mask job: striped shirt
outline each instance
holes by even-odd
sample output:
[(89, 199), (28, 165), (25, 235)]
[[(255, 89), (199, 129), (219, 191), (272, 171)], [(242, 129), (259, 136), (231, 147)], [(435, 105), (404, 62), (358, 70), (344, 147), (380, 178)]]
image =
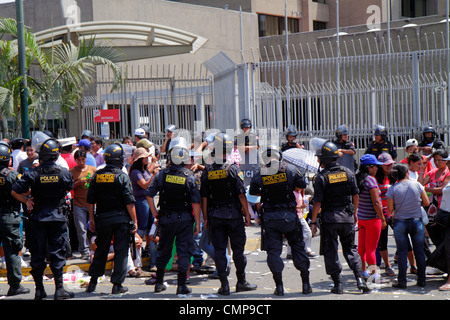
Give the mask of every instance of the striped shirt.
[(379, 184), (378, 185), (378, 186), (380, 190), (380, 198), (382, 203), (382, 207), (384, 216), (388, 216), (387, 205), (387, 197), (386, 195), (387, 191), (391, 185), (388, 177), (386, 175), (383, 180), (383, 183)]
[(377, 181), (375, 177), (369, 175), (365, 178), (364, 183), (364, 189), (359, 195), (359, 202), (357, 215), (359, 219), (364, 220), (368, 220), (377, 218), (378, 216), (373, 206), (373, 205), (370, 193), (371, 189), (377, 188), (379, 193), (380, 193)]

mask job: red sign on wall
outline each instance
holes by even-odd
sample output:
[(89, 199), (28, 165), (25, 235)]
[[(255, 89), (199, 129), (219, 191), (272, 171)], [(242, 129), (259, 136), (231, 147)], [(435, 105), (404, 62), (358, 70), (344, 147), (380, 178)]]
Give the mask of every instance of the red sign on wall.
[(99, 122), (120, 122), (120, 110), (118, 109), (107, 109), (103, 110), (94, 110), (94, 122), (98, 123)]

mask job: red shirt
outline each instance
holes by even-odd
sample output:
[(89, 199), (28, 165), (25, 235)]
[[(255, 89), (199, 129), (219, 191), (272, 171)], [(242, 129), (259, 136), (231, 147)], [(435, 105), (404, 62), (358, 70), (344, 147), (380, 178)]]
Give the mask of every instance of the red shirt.
[(65, 159), (69, 167), (69, 169), (70, 169), (76, 166), (77, 165), (73, 155), (69, 153), (70, 154), (65, 154), (61, 153), (60, 155)]

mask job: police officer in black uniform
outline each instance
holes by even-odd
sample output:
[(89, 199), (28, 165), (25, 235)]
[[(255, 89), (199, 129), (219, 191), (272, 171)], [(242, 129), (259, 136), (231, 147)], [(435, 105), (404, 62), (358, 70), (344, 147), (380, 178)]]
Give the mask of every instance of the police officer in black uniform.
[[(201, 201), (199, 189), (199, 182), (191, 170), (186, 167), (191, 164), (189, 147), (184, 137), (177, 137), (170, 142), (168, 157), (168, 167), (158, 172), (147, 191), (147, 200), (154, 218), (158, 220), (160, 235), (158, 254), (156, 261), (156, 280), (154, 292), (158, 293), (165, 290), (164, 279), (165, 268), (172, 255), (173, 244), (175, 240), (178, 259), (177, 294), (189, 294), (192, 290), (186, 286), (187, 273), (190, 265), (190, 259), (194, 252), (194, 245), (193, 234), (197, 235), (200, 231), (200, 221)], [(159, 192), (159, 214), (156, 208), (154, 198)]]
[(348, 129), (346, 125), (341, 125), (336, 128), (335, 135), (336, 139), (333, 142), (338, 148), (339, 153), (338, 164), (342, 165), (346, 167), (355, 172), (357, 165), (354, 156), (356, 152), (355, 146), (353, 142), (349, 140), (349, 133)]
[(300, 192), (307, 187), (306, 179), (296, 167), (284, 161), (276, 145), (269, 145), (262, 154), (260, 161), (260, 168), (252, 179), (249, 191), (251, 195), (261, 196), (262, 213), (261, 220), (263, 228), (263, 249), (267, 251), (267, 263), (272, 273), (276, 286), (274, 294), (279, 296), (284, 295), (284, 291), (282, 279), (282, 273), (284, 266), (281, 256), (283, 245), (283, 235), (285, 236), (292, 249), (293, 260), (295, 268), (300, 271), (303, 285), (302, 290), (303, 294), (308, 294), (312, 292), (309, 280), (309, 272), (310, 262), (305, 250), (303, 236), (302, 227), (298, 217), (296, 208), (297, 204), (294, 192), (294, 190)]
[(96, 233), (96, 242), (97, 248), (94, 254), (94, 257), (89, 269), (90, 281), (86, 291), (91, 292), (95, 291), (98, 278), (104, 274), (108, 255), (112, 239), (114, 239), (113, 245), (114, 249), (114, 269), (110, 279), (113, 284), (112, 294), (126, 293), (128, 289), (122, 285), (125, 279), (127, 272), (127, 267), (128, 251), (130, 247), (130, 238), (134, 240), (134, 234), (137, 229), (137, 221), (135, 207), (134, 208), (135, 199), (133, 195), (131, 183), (128, 175), (122, 171), (122, 168), (125, 156), (123, 148), (120, 144), (112, 144), (104, 150), (105, 167), (95, 172), (91, 180), (86, 199), (89, 204), (96, 205), (95, 216), (92, 210), (90, 212), (89, 227), (91, 231)]
[(244, 176), (238, 165), (231, 162), (227, 161), (227, 155), (233, 150), (233, 139), (225, 133), (217, 133), (214, 137), (212, 144), (213, 149), (212, 153), (213, 163), (206, 166), (205, 170), (202, 176), (201, 186), (202, 206), (205, 223), (209, 229), (211, 234), (211, 240), (214, 247), (216, 267), (221, 285), (217, 293), (224, 295), (230, 295), (230, 290), (227, 275), (227, 263), (226, 252), (229, 238), (233, 255), (233, 259), (236, 269), (237, 282), (236, 287), (236, 292), (256, 290), (256, 285), (251, 285), (246, 281), (245, 272), (247, 261), (244, 254), (246, 239), (245, 226), (251, 225), (246, 196), (245, 197), (246, 189), (244, 183)]
[(332, 293), (339, 294), (343, 294), (343, 287), (341, 274), (342, 268), (338, 256), (338, 237), (342, 247), (343, 255), (354, 274), (357, 282), (357, 287), (364, 292), (369, 292), (367, 285), (362, 276), (362, 263), (355, 244), (355, 234), (354, 225), (356, 221), (356, 210), (359, 200), (358, 189), (354, 173), (346, 167), (337, 165), (336, 161), (339, 156), (339, 152), (337, 147), (334, 143), (327, 141), (316, 151), (319, 161), (321, 170), (316, 176), (314, 180), (314, 186), (313, 209), (311, 221), (311, 227), (313, 234), (316, 234), (319, 211), (320, 211), (321, 227), (321, 234), (320, 251), (324, 256), (326, 273), (331, 276), (335, 286), (331, 289)]
[(289, 125), (286, 131), (286, 142), (282, 144), (281, 149), (282, 152), (292, 148), (298, 148), (303, 149), (303, 148), (300, 144), (300, 143), (295, 140), (298, 134), (297, 130), (296, 129), (293, 125)]
[(0, 140), (0, 242), (2, 242), (7, 268), (7, 275), (8, 283), (10, 287), (7, 294), (9, 296), (29, 293), (31, 291), (20, 285), (22, 279), (21, 266), (21, 260), (19, 253), (23, 246), (20, 230), (21, 217), (19, 212), (20, 210), (20, 202), (15, 199), (11, 194), (12, 187), (19, 178), (19, 174), (8, 167), (10, 162), (12, 150), (6, 142)]
[(397, 152), (396, 148), (391, 141), (387, 140), (387, 131), (385, 127), (380, 125), (376, 125), (374, 133), (374, 141), (372, 141), (366, 150), (364, 154), (373, 154), (378, 158), (379, 155), (384, 152), (389, 153), (395, 162), (397, 156)]
[(431, 155), (434, 150), (438, 149), (442, 149), (446, 150), (445, 145), (437, 136), (437, 135), (436, 131), (434, 127), (430, 125), (426, 126), (425, 126), (422, 132), (422, 140), (418, 145), (418, 146), (419, 151), (422, 151), (424, 155)]
[[(65, 200), (65, 196), (73, 187), (73, 181), (71, 173), (65, 168), (58, 166), (55, 162), (59, 156), (60, 150), (60, 145), (55, 139), (51, 138), (36, 147), (39, 157), (40, 166), (26, 172), (12, 187), (12, 196), (26, 205), (31, 212), (27, 237), (29, 241), (29, 248), (31, 255), (31, 272), (36, 286), (35, 299), (41, 300), (47, 297), (42, 279), (46, 265), (47, 252), (50, 258), (50, 267), (53, 274), (56, 289), (54, 299), (59, 300), (73, 298), (74, 294), (65, 290), (63, 286), (63, 271), (66, 261), (66, 253), (68, 246), (67, 216), (68, 210)], [(27, 198), (23, 194), (28, 192), (31, 187), (31, 197)]]

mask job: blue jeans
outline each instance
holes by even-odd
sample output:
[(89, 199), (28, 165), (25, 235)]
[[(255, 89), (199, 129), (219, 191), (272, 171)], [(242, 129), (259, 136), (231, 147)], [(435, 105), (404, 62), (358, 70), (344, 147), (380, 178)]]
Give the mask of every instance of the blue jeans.
[(151, 213), (147, 200), (145, 198), (143, 199), (136, 200), (135, 205), (136, 214), (137, 218), (138, 226), (139, 235), (141, 236), (145, 234), (146, 235), (150, 229), (153, 223), (153, 216)]
[(418, 271), (417, 278), (417, 282), (425, 284), (426, 270), (426, 259), (424, 249), (425, 226), (420, 218), (418, 219), (408, 219), (402, 220), (394, 219), (393, 228), (398, 254), (398, 266), (399, 270), (398, 275), (398, 283), (402, 285), (406, 285), (407, 281), (406, 277), (407, 271), (408, 237), (409, 234), (412, 244)]

